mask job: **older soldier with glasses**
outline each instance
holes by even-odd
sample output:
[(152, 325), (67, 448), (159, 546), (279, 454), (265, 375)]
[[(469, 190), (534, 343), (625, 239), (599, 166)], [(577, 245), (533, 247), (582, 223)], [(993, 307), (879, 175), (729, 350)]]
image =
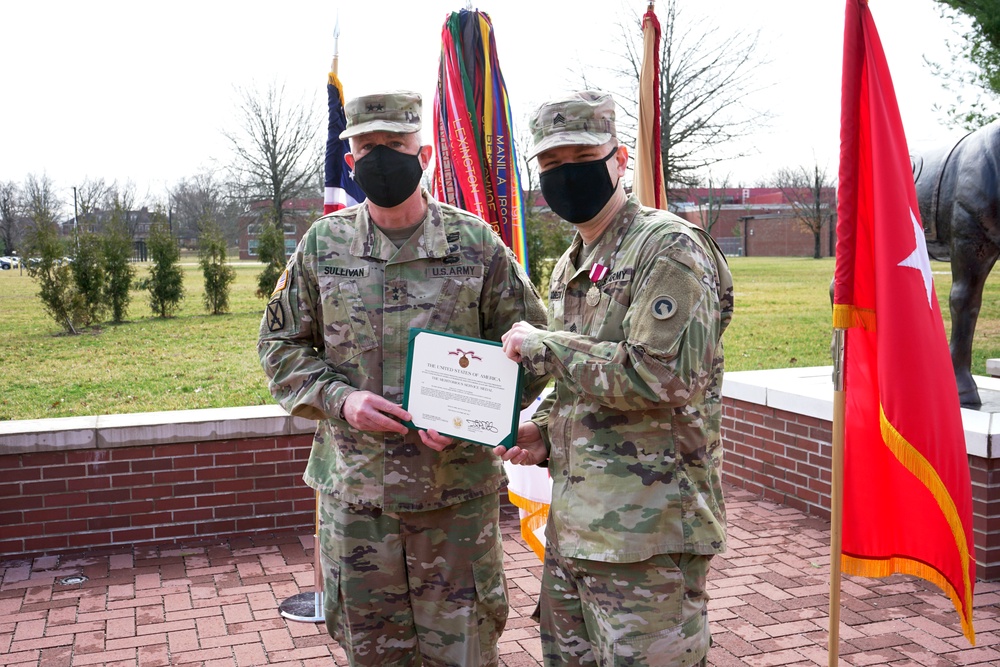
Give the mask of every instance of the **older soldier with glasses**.
[(525, 465), (548, 464), (553, 482), (540, 605), (543, 653), (547, 665), (659, 665), (679, 667), (706, 663), (710, 640), (707, 612), (706, 578), (712, 556), (725, 550), (726, 528), (721, 479), (722, 448), (720, 439), (723, 351), (720, 339), (734, 311), (732, 281), (724, 256), (707, 233), (668, 212), (644, 207), (623, 189), (628, 153), (617, 141), (612, 97), (595, 91), (583, 91), (541, 105), (530, 122), (543, 197), (554, 213), (576, 226), (577, 236), (554, 268), (549, 295), (549, 332), (522, 321), (503, 336), (505, 352), (531, 373), (553, 375), (556, 385), (530, 421), (520, 426), (516, 447), (497, 451), (506, 460)]
[[(345, 648), (352, 665), (498, 665), (497, 641), (509, 614), (499, 522), (499, 490), (505, 481), (501, 460), (486, 446), (447, 438), (433, 431), (410, 431), (402, 422), (412, 419), (402, 408), (409, 329), (413, 327), (496, 341), (515, 323), (523, 319), (544, 328), (544, 306), (512, 253), (486, 223), (469, 213), (435, 201), (419, 184), (433, 150), (420, 142), (421, 100), (416, 93), (399, 92), (362, 96), (346, 104), (347, 129), (340, 135), (352, 143), (346, 160), (368, 201), (318, 219), (300, 242), (274, 292), (261, 325), (258, 350), (274, 396), (291, 414), (319, 420), (304, 479), (320, 493), (320, 534), (328, 631)], [(544, 376), (527, 375), (522, 399), (529, 404), (545, 384)]]

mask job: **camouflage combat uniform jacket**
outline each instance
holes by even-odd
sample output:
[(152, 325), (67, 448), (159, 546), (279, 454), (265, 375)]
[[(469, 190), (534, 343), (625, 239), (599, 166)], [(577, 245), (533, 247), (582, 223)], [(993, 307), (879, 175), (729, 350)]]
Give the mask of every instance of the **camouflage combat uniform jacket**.
[[(416, 327), (497, 341), (516, 322), (523, 319), (544, 327), (544, 305), (509, 249), (484, 221), (459, 209), (437, 202), (424, 192), (429, 208), (422, 228), (399, 249), (374, 226), (364, 204), (327, 215), (313, 224), (296, 249), (269, 303), (261, 327), (258, 350), (273, 395), (290, 414), (320, 420), (304, 476), (307, 485), (344, 502), (374, 506), (389, 511), (414, 511), (443, 507), (497, 491), (505, 482), (501, 460), (486, 446), (462, 442), (439, 453), (423, 445), (414, 429), (405, 435), (358, 431), (341, 418), (344, 400), (355, 390), (368, 390), (400, 405), (403, 398), (409, 328)], [(547, 380), (526, 375), (525, 404), (534, 399)]]
[(551, 373), (556, 386), (533, 417), (550, 449), (549, 469), (554, 483), (547, 535), (562, 556), (609, 562), (638, 562), (661, 553), (715, 554), (724, 550), (726, 535), (724, 502), (721, 487), (721, 387), (723, 375), (723, 349), (719, 338), (732, 317), (733, 291), (728, 265), (715, 244), (702, 230), (665, 211), (641, 207), (636, 197), (630, 197), (589, 256), (609, 269), (596, 285), (590, 280), (591, 265), (575, 269), (582, 245), (579, 235), (554, 267), (549, 298), (549, 332), (527, 335), (521, 347), (524, 367), (534, 373)]

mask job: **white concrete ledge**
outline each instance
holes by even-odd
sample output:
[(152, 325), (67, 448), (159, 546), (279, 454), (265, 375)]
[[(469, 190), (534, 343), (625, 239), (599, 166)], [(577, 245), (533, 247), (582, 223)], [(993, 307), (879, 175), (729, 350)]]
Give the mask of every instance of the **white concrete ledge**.
[(315, 421), (289, 416), (280, 405), (273, 405), (124, 414), (0, 422), (0, 454), (10, 454), (73, 449), (101, 449), (127, 446), (270, 437), (314, 433)]
[[(833, 404), (832, 366), (725, 372), (723, 386), (722, 397), (743, 401), (832, 422)], [(984, 404), (979, 410), (961, 409), (966, 438), (967, 453), (982, 458), (1000, 458), (1000, 447), (993, 449), (992, 444), (993, 437), (1000, 434), (1000, 378), (974, 376)]]

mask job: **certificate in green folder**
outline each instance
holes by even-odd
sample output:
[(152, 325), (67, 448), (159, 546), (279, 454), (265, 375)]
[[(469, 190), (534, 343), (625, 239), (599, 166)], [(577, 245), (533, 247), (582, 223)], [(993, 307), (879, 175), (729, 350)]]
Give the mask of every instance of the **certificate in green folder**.
[(516, 442), (521, 390), (521, 365), (507, 358), (500, 343), (423, 329), (411, 328), (409, 334), (409, 344), (403, 406), (413, 417), (406, 425), (413, 428), (437, 430), (440, 434), (489, 446), (513, 446)]

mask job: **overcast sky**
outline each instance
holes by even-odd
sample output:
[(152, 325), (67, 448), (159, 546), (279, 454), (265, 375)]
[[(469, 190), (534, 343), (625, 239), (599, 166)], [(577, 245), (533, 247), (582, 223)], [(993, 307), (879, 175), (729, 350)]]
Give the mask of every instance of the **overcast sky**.
[[(0, 115), (0, 180), (22, 181), (27, 174), (47, 174), (71, 203), (73, 186), (88, 177), (135, 182), (141, 194), (164, 200), (166, 188), (180, 179), (225, 164), (229, 156), (222, 131), (233, 126), (235, 86), (263, 86), (273, 81), (284, 83), (288, 97), (325, 106), (325, 80), (333, 52), (333, 29), (340, 10), (339, 71), (348, 98), (377, 90), (408, 88), (424, 93), (426, 118), (430, 118), (437, 73), (441, 27), (449, 12), (464, 8), (464, 0), (364, 0), (352, 2), (175, 0), (171, 2), (33, 0), (2, 3), (4, 29), (0, 42), (3, 93)], [(781, 167), (818, 164), (835, 176), (837, 168), (844, 2), (840, 0), (681, 0), (681, 25), (698, 17), (719, 23), (720, 31), (760, 31), (760, 42), (772, 62), (758, 72), (761, 81), (772, 84), (751, 103), (774, 114), (770, 129), (745, 138), (745, 147), (758, 155), (716, 167), (735, 183), (750, 185)], [(646, 1), (498, 0), (473, 6), (491, 15), (516, 127), (542, 100), (580, 86), (580, 70), (595, 74), (620, 51), (615, 24), (631, 9), (642, 14)], [(922, 62), (925, 55), (946, 62), (944, 38), (952, 33), (933, 0), (871, 0), (870, 5), (888, 57), (910, 147), (948, 141), (961, 132), (946, 129), (932, 105), (947, 100), (940, 83)]]

